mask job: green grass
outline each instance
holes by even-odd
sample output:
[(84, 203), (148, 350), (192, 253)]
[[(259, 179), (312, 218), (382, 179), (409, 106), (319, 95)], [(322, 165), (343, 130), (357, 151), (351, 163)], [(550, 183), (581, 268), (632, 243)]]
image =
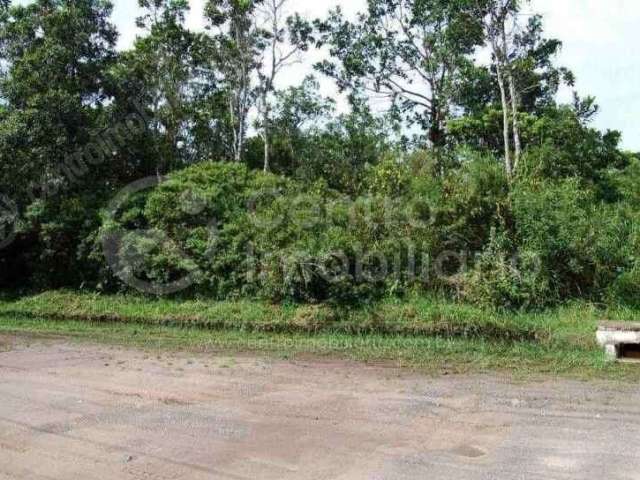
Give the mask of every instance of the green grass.
[(621, 309), (606, 311), (590, 305), (575, 305), (540, 313), (506, 313), (422, 298), (385, 302), (366, 308), (346, 310), (320, 306), (273, 305), (251, 301), (228, 302), (161, 300), (130, 296), (106, 296), (68, 292), (49, 292), (39, 295), (0, 301), (0, 332), (67, 337), (157, 349), (185, 349), (199, 351), (244, 351), (272, 353), (281, 356), (310, 355), (328, 355), (364, 361), (389, 362), (434, 373), (504, 371), (518, 376), (557, 375), (578, 378), (640, 379), (640, 367), (607, 364), (595, 341), (595, 329), (600, 319), (636, 320), (639, 312)]

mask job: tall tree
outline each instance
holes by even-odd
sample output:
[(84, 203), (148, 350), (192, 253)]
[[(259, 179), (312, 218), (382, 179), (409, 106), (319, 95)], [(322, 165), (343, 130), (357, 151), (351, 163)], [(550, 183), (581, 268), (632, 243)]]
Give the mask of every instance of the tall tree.
[[(302, 168), (310, 163), (310, 158), (318, 153), (313, 151), (313, 139), (319, 134), (335, 112), (335, 105), (333, 101), (320, 95), (320, 86), (317, 80), (311, 76), (306, 78), (298, 85), (275, 91), (269, 127), (271, 137), (269, 166), (271, 170), (281, 174), (293, 176)], [(264, 150), (260, 159), (254, 158), (249, 159), (251, 165), (257, 167), (264, 163)]]
[(188, 0), (138, 0), (143, 13), (137, 20), (137, 25), (146, 33), (136, 39), (133, 49), (124, 53), (115, 74), (118, 87), (118, 100), (127, 105), (132, 95), (148, 111), (151, 122), (157, 175), (164, 174), (189, 160), (189, 128), (196, 97), (199, 89), (198, 75), (201, 63), (199, 43), (203, 37), (188, 30), (185, 26), (185, 16), (189, 9)]
[(386, 98), (411, 124), (417, 123), (427, 131), (430, 144), (438, 148), (446, 144), (446, 123), (453, 107), (452, 100), (457, 76), (464, 67), (469, 64), (475, 48), (482, 43), (482, 26), (475, 16), (474, 3), (470, 0), (368, 0), (368, 10), (358, 15), (356, 22), (346, 21), (340, 9), (333, 11), (327, 20), (316, 22), (321, 35), (320, 43), (330, 45), (332, 59), (319, 64), (318, 69), (337, 80), (340, 89), (362, 89), (371, 95)]
[[(0, 80), (0, 96), (5, 101), (6, 115), (0, 127), (1, 182), (0, 189), (13, 191), (12, 195), (24, 207), (30, 200), (43, 196), (67, 182), (63, 173), (64, 162), (90, 139), (92, 130), (111, 96), (107, 73), (115, 58), (114, 48), (117, 34), (109, 19), (112, 11), (111, 2), (103, 0), (38, 0), (30, 5), (9, 7), (1, 17), (0, 31), (1, 61), (7, 70)], [(17, 174), (19, 182), (14, 181)]]
[(269, 171), (270, 167), (271, 124), (272, 120), (273, 99), (276, 89), (276, 79), (284, 69), (300, 60), (299, 54), (308, 49), (308, 40), (312, 30), (311, 25), (297, 14), (292, 16), (287, 16), (288, 0), (265, 0), (258, 11), (260, 16), (263, 39), (263, 50), (258, 69), (258, 81), (260, 119), (264, 148), (264, 172)]
[[(516, 145), (516, 166), (519, 159), (520, 147), (519, 132), (517, 122), (517, 107), (515, 99), (515, 90), (510, 60), (511, 44), (507, 35), (507, 23), (517, 12), (518, 5), (517, 0), (491, 0), (488, 5), (488, 11), (485, 22), (486, 35), (492, 52), (500, 95), (500, 100), (502, 108), (503, 124), (504, 161), (506, 173), (509, 178), (513, 176), (514, 163), (511, 157), (510, 110), (512, 111), (514, 121), (513, 125), (514, 135), (514, 141)], [(506, 89), (508, 80), (510, 92)]]
[[(505, 168), (509, 177), (513, 176), (519, 165), (523, 148), (519, 116), (522, 111), (532, 111), (536, 108), (553, 104), (555, 95), (561, 83), (573, 85), (574, 81), (573, 75), (565, 68), (555, 66), (552, 60), (562, 46), (559, 40), (543, 38), (542, 18), (538, 15), (531, 16), (527, 22), (522, 22), (522, 6), (529, 0), (478, 0), (479, 13), (484, 19), (485, 34), (493, 56), (493, 67), (496, 73), (503, 118), (503, 135)], [(511, 138), (513, 138), (513, 160), (511, 156)]]
[(256, 8), (264, 2), (260, 0), (208, 0), (204, 11), (209, 23), (208, 27), (212, 34), (215, 45), (215, 60), (226, 94), (227, 111), (232, 134), (231, 155), (236, 162), (242, 161), (246, 142), (250, 109), (256, 98), (255, 78), (258, 66), (261, 47), (261, 33), (256, 22)]
[[(13, 250), (22, 258), (31, 257), (30, 265), (39, 272), (39, 278), (48, 278), (51, 286), (59, 285), (70, 277), (82, 277), (88, 269), (78, 267), (78, 250), (93, 222), (97, 221), (96, 211), (100, 192), (109, 189), (101, 171), (110, 167), (109, 161), (88, 168), (76, 153), (88, 153), (112, 94), (108, 73), (115, 59), (116, 30), (110, 22), (112, 4), (104, 0), (37, 0), (25, 6), (14, 5), (0, 16), (1, 62), (7, 70), (0, 80), (0, 93), (6, 110), (0, 123), (0, 192), (13, 199), (20, 211), (20, 231)], [(69, 175), (74, 168), (85, 173), (80, 176)]]
[(492, 55), (489, 64), (476, 60), (475, 65), (468, 66), (461, 76), (456, 101), (460, 107), (457, 117), (449, 121), (448, 130), (452, 145), (463, 145), (490, 151), (503, 157), (506, 172), (511, 176), (516, 174), (520, 166), (523, 154), (536, 137), (530, 130), (532, 123), (557, 107), (556, 97), (561, 85), (573, 86), (575, 82), (574, 76), (568, 69), (557, 65), (555, 61), (562, 44), (559, 40), (544, 38), (542, 20), (539, 15), (526, 15), (523, 10), (526, 0), (476, 0), (477, 15), (483, 22), (486, 49)]

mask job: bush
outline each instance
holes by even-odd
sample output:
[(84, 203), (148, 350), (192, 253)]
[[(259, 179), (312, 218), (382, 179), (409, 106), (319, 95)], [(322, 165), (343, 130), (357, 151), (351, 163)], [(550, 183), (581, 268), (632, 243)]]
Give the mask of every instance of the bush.
[[(99, 237), (100, 241), (115, 237), (118, 252), (116, 270), (120, 279), (135, 279), (154, 284), (167, 284), (187, 278), (192, 291), (218, 297), (240, 294), (244, 285), (243, 279), (239, 277), (244, 260), (243, 247), (251, 232), (238, 228), (248, 214), (248, 209), (265, 202), (277, 191), (289, 189), (289, 183), (281, 178), (260, 173), (250, 172), (243, 164), (203, 163), (169, 175), (168, 180), (151, 190), (140, 192), (127, 200), (113, 218), (105, 218)], [(100, 243), (98, 253), (103, 249)]]
[(577, 178), (550, 182), (529, 181), (519, 183), (513, 191), (513, 211), (518, 244), (525, 250), (537, 255), (543, 268), (548, 272), (551, 290), (548, 301), (555, 302), (577, 297), (585, 297), (600, 301), (607, 286), (615, 279), (618, 270), (626, 265), (629, 259), (628, 244), (631, 223), (628, 214), (618, 205), (610, 205), (597, 200), (595, 191), (589, 188)]
[[(476, 303), (491, 304), (510, 308), (539, 307), (560, 303), (573, 298), (585, 298), (595, 301), (602, 301), (617, 296), (608, 289), (619, 275), (631, 267), (639, 243), (633, 242), (636, 214), (623, 203), (608, 203), (600, 199), (598, 188), (578, 178), (555, 180), (543, 180), (535, 177), (523, 177), (514, 183), (507, 202), (502, 201), (499, 208), (505, 223), (494, 227), (488, 241), (479, 240), (484, 246), (462, 283), (463, 297)], [(632, 282), (630, 278), (619, 278), (616, 282)]]
[(548, 270), (535, 252), (527, 251), (519, 251), (508, 238), (505, 232), (498, 232), (494, 230), (488, 245), (477, 258), (472, 268), (463, 278), (462, 291), (462, 298), (476, 304), (502, 307), (515, 309), (540, 307), (553, 302), (552, 287)]
[[(202, 163), (175, 173), (156, 188), (130, 196), (113, 218), (105, 218), (98, 239), (118, 234), (117, 284), (132, 286), (138, 281), (151, 285), (176, 286), (186, 294), (204, 295), (220, 299), (255, 297), (281, 302), (361, 304), (412, 291), (446, 291), (470, 302), (514, 308), (547, 306), (580, 296), (599, 301), (632, 297), (636, 278), (633, 268), (640, 243), (638, 212), (629, 202), (608, 203), (599, 198), (596, 187), (577, 178), (546, 180), (527, 176), (508, 183), (502, 165), (495, 158), (460, 152), (456, 168), (440, 173), (432, 159), (412, 159), (403, 163), (387, 160), (369, 171), (369, 194), (353, 198), (330, 188), (323, 180), (307, 185), (279, 176), (252, 171), (240, 164)], [(103, 285), (112, 285), (114, 281), (104, 274)]]
[(503, 227), (508, 220), (509, 212), (507, 206), (509, 187), (503, 167), (495, 158), (466, 153), (460, 153), (459, 167), (448, 171), (443, 175), (439, 175), (432, 165), (426, 172), (414, 177), (408, 202), (426, 202), (423, 206), (423, 211), (428, 208), (431, 224), (438, 232), (442, 247), (451, 250), (476, 252), (481, 250), (488, 240), (492, 227)]
[(628, 271), (622, 272), (612, 283), (608, 289), (607, 298), (610, 303), (632, 307), (640, 307), (640, 267), (636, 265)]
[[(414, 258), (419, 261), (422, 253), (430, 251), (432, 244), (428, 226), (415, 221), (402, 201), (379, 196), (359, 197), (354, 200), (328, 191), (324, 193), (302, 193), (292, 198), (282, 197), (260, 213), (262, 228), (257, 229), (256, 248), (259, 252), (259, 273), (262, 291), (275, 300), (289, 299), (314, 302), (330, 300), (343, 303), (361, 303), (392, 293), (398, 293), (419, 280), (408, 273)], [(415, 272), (421, 266), (416, 264)]]
[(99, 209), (104, 199), (97, 195), (86, 195), (84, 196), (70, 196), (65, 198), (37, 200), (26, 211), (24, 224), (21, 226), (19, 256), (23, 258), (19, 263), (27, 270), (29, 277), (27, 283), (36, 288), (56, 288), (70, 285), (78, 287), (85, 283), (90, 284), (95, 282), (98, 266), (88, 259), (91, 248), (91, 237), (100, 224)]
[(187, 278), (191, 292), (224, 298), (252, 295), (279, 301), (291, 300), (305, 302), (333, 301), (343, 303), (359, 303), (401, 291), (421, 280), (405, 273), (412, 261), (433, 248), (433, 230), (427, 222), (415, 221), (414, 212), (404, 200), (377, 196), (351, 198), (330, 189), (320, 181), (305, 189), (291, 181), (272, 175), (249, 171), (240, 164), (209, 164), (195, 165), (172, 176), (154, 190), (133, 196), (113, 219), (104, 223), (100, 239), (119, 232), (117, 272), (121, 279), (165, 285)]

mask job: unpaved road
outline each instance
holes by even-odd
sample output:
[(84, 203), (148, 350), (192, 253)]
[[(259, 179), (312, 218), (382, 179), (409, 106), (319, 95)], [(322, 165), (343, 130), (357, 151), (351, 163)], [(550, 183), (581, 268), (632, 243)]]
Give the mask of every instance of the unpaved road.
[(134, 479), (173, 480), (224, 479), (459, 480), (600, 479), (640, 479), (640, 387), (558, 381), (518, 384), (495, 376), (431, 377), (394, 369), (334, 361), (288, 361), (208, 355), (161, 354), (55, 341), (26, 344), (27, 340), (0, 336), (0, 479)]

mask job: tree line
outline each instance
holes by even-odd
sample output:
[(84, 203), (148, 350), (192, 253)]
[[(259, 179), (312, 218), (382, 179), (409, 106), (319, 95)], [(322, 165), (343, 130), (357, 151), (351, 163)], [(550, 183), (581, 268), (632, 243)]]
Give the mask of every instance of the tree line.
[[(640, 265), (636, 264), (637, 156), (620, 149), (620, 132), (593, 129), (590, 123), (599, 110), (594, 98), (575, 95), (569, 105), (557, 102), (559, 89), (575, 87), (575, 75), (555, 62), (562, 42), (544, 37), (543, 17), (529, 12), (526, 0), (367, 0), (366, 9), (350, 20), (339, 8), (316, 20), (293, 12), (290, 0), (207, 0), (204, 11), (206, 30), (197, 33), (187, 28), (188, 0), (139, 0), (138, 36), (130, 49), (117, 51), (118, 32), (111, 20), (113, 5), (107, 0), (36, 0), (24, 6), (0, 0), (0, 185), (5, 218), (16, 238), (0, 251), (0, 283), (9, 289), (58, 287), (125, 288), (99, 247), (107, 229), (104, 210), (121, 188), (146, 177), (169, 178), (177, 190), (197, 190), (209, 200), (228, 202), (230, 211), (205, 211), (220, 218), (219, 259), (204, 258), (202, 225), (190, 223), (157, 197), (161, 192), (181, 203), (163, 183), (149, 195), (136, 197), (118, 216), (117, 225), (164, 229), (197, 262), (190, 266), (161, 248), (148, 258), (144, 276), (169, 279), (188, 269), (205, 272), (192, 290), (220, 297), (266, 294), (276, 299), (319, 301), (344, 297), (350, 302), (415, 289), (441, 291), (471, 300), (506, 306), (537, 305), (577, 297), (603, 301), (633, 298), (640, 289)], [(323, 229), (311, 243), (309, 229), (265, 231), (240, 221), (239, 206), (266, 185), (280, 190), (288, 202), (302, 195), (311, 202), (385, 208), (396, 223), (391, 229), (369, 216), (369, 229), (353, 233), (322, 218)], [(339, 251), (354, 257), (357, 244), (392, 257), (408, 237), (416, 249), (435, 258), (443, 251), (471, 252), (464, 273), (452, 264), (448, 280), (407, 280), (396, 272), (365, 285), (347, 270), (347, 283), (338, 288), (311, 266)], [(242, 279), (237, 258), (248, 243), (259, 245), (260, 285)], [(279, 87), (291, 68), (316, 50), (325, 58), (314, 66), (314, 73), (288, 89)], [(348, 113), (339, 113), (336, 101), (320, 94), (320, 81), (332, 81), (348, 101)], [(270, 254), (284, 252), (295, 265), (292, 273)], [(280, 207), (280, 196), (263, 205), (267, 217)], [(418, 227), (405, 216), (408, 204), (415, 216), (429, 218)], [(225, 185), (235, 185), (242, 197), (227, 197)], [(402, 199), (397, 207), (378, 202), (384, 197)], [(301, 216), (314, 214), (301, 206)], [(512, 266), (515, 257), (525, 266)]]

